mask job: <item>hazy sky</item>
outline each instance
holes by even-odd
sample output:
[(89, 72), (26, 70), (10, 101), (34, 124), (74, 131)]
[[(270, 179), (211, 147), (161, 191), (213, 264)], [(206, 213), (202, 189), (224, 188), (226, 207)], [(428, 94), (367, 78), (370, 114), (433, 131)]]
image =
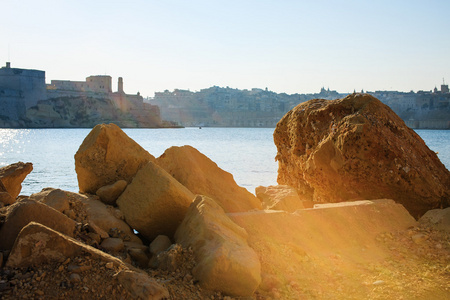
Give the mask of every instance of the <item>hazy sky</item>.
[(79, 81), (90, 75), (112, 75), (113, 89), (117, 90), (117, 77), (124, 77), (124, 92), (153, 96), (155, 91), (172, 90), (177, 88), (195, 91), (215, 85), (244, 89), (267, 87), (275, 92), (298, 93), (318, 92), (322, 86), (341, 92), (351, 92), (355, 90), (430, 90), (441, 84), (443, 77), (450, 82), (450, 0), (435, 0), (307, 1), (274, 0), (270, 1), (222, 0), (96, 1), (0, 0), (0, 62), (2, 66), (10, 59), (12, 67), (46, 70), (46, 80), (59, 79)]

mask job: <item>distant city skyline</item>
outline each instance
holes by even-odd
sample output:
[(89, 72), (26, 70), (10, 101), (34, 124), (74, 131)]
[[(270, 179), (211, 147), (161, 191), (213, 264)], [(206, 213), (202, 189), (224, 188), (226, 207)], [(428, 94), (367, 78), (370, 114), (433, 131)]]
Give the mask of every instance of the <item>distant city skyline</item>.
[(153, 97), (155, 92), (177, 89), (196, 91), (213, 86), (230, 87), (239, 89), (266, 88), (278, 93), (318, 93), (322, 87), (341, 92), (388, 90), (411, 91), (439, 89), (443, 79), (450, 82), (450, 17), (450, 1), (441, 0), (421, 1), (390, 0), (370, 1), (296, 1), (292, 0), (274, 1), (263, 0), (234, 1), (182, 1), (178, 0), (156, 1), (59, 1), (53, 0), (33, 1), (29, 0), (17, 1), (7, 0), (0, 3), (2, 14), (0, 21), (0, 58), (2, 67), (9, 60), (13, 68), (36, 69), (45, 71), (47, 84), (52, 80), (81, 81), (91, 75), (110, 75), (113, 79), (113, 90), (117, 91), (117, 77), (123, 77), (125, 93)]

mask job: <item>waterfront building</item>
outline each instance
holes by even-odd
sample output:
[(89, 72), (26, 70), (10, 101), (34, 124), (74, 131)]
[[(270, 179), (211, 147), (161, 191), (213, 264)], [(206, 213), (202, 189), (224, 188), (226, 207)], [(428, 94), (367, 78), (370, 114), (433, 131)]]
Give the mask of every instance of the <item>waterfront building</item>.
[(5, 67), (0, 68), (0, 119), (19, 119), (24, 117), (27, 109), (37, 104), (38, 100), (45, 100), (46, 98), (45, 71), (25, 69), (16, 68), (12, 68), (10, 62), (7, 62)]

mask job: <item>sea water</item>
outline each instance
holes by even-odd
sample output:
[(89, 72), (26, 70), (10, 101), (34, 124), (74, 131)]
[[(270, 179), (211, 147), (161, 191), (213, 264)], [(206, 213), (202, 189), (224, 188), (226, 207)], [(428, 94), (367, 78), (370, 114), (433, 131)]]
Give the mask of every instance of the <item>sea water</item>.
[[(253, 193), (257, 186), (276, 185), (277, 163), (275, 162), (276, 148), (273, 141), (273, 128), (210, 128), (206, 127), (201, 129), (197, 128), (169, 129), (124, 129), (125, 133), (133, 139), (155, 157), (160, 156), (167, 148), (174, 146), (191, 145), (214, 161), (219, 167), (232, 174), (236, 182)], [(0, 167), (20, 161), (33, 163), (33, 170), (24, 180), (21, 194), (28, 195), (39, 191), (46, 187), (52, 187), (70, 191), (78, 192), (74, 155), (91, 129), (0, 129)], [(431, 150), (438, 152), (438, 156), (445, 166), (450, 170), (450, 131), (446, 130), (416, 130)]]

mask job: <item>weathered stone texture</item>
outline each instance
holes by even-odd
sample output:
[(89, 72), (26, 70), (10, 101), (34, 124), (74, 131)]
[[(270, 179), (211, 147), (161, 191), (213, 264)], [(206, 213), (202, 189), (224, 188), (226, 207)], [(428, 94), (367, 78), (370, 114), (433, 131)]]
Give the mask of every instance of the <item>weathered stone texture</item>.
[[(74, 193), (71, 193), (72, 196), (78, 198), (81, 202), (85, 204), (86, 210), (87, 215), (89, 223), (94, 227), (98, 226), (100, 229), (109, 234), (114, 230), (118, 231), (120, 237), (124, 240), (140, 243), (142, 242), (133, 232), (129, 225), (125, 222), (113, 214), (113, 209), (107, 209), (113, 207), (109, 207), (100, 201), (96, 199), (92, 196), (88, 196)], [(99, 234), (102, 232), (98, 232)]]
[(167, 299), (169, 298), (169, 294), (168, 290), (159, 284), (154, 279), (149, 277), (147, 274), (143, 273), (134, 272), (129, 270), (121, 270), (116, 276), (118, 282), (126, 288), (131, 294), (134, 299), (141, 299), (152, 300)]
[(192, 247), (195, 254), (196, 263), (193, 274), (204, 288), (222, 292), (235, 296), (251, 296), (261, 282), (260, 261), (254, 250), (247, 245), (247, 232), (231, 220), (220, 206), (213, 199), (203, 196), (197, 196), (196, 200), (192, 203), (186, 216), (175, 235), (176, 242), (186, 247)]
[(440, 230), (446, 231), (450, 233), (450, 207), (443, 209), (435, 209), (427, 211), (419, 220), (419, 222), (425, 226), (434, 228)]
[(167, 236), (163, 235), (158, 235), (151, 243), (149, 246), (149, 250), (152, 255), (158, 255), (159, 253), (164, 251), (168, 249), (172, 244), (170, 240)]
[(242, 187), (239, 187), (234, 180), (232, 175), (218, 167), (214, 162), (194, 148), (190, 146), (186, 146), (178, 147), (174, 146), (166, 150), (155, 162), (164, 169), (192, 192), (195, 194), (205, 195), (212, 198), (221, 205), (226, 212), (240, 212), (255, 209), (261, 209), (261, 203), (255, 196)]
[(0, 179), (0, 206), (2, 206), (6, 204), (8, 205), (14, 203), (15, 199), (13, 198), (12, 197), (8, 192)]
[(97, 258), (103, 261), (110, 262), (117, 266), (125, 267), (125, 265), (121, 260), (90, 246), (84, 244), (74, 239), (37, 222), (31, 222), (21, 230), (12, 250), (8, 258), (7, 267), (23, 268), (45, 264), (54, 261), (61, 262), (69, 258), (85, 253), (89, 253), (92, 257)]
[(293, 212), (299, 209), (310, 208), (313, 206), (311, 201), (301, 200), (295, 188), (290, 187), (285, 185), (279, 185), (275, 186), (267, 186), (269, 187), (260, 186), (255, 189), (255, 193), (257, 197), (261, 200), (263, 209), (282, 210), (289, 212)]
[[(27, 163), (19, 162), (0, 168), (0, 179), (5, 187), (7, 192), (11, 195), (11, 198), (15, 200), (20, 193), (22, 187), (22, 183), (25, 178), (33, 169), (32, 163)], [(7, 204), (12, 204), (10, 203), (4, 203)]]
[[(282, 289), (296, 281), (301, 282), (309, 278), (308, 272), (315, 272), (319, 269), (331, 268), (330, 274), (336, 274), (336, 263), (340, 272), (345, 272), (343, 265), (353, 266), (347, 270), (351, 273), (360, 266), (375, 262), (389, 255), (389, 250), (377, 242), (376, 238), (383, 233), (405, 230), (418, 224), (403, 206), (387, 199), (380, 200), (347, 202), (341, 203), (321, 204), (318, 208), (298, 210), (294, 213), (289, 213), (282, 211), (259, 211), (227, 214), (230, 219), (247, 231), (248, 235), (248, 243), (257, 253), (261, 262), (261, 273), (264, 280), (259, 288), (266, 289)], [(312, 278), (326, 278), (328, 275), (312, 275)]]
[(126, 221), (131, 227), (150, 240), (152, 240), (160, 234), (172, 237), (178, 226), (182, 221), (194, 196), (186, 187), (181, 184), (160, 167), (152, 162), (149, 162), (139, 170), (136, 175), (116, 202), (119, 208), (123, 212)]
[(0, 249), (11, 249), (19, 233), (28, 223), (33, 222), (40, 223), (66, 235), (73, 236), (75, 228), (75, 222), (63, 214), (52, 208), (42, 203), (26, 199), (13, 204), (8, 208), (7, 215), (5, 222), (0, 229)]
[(67, 195), (63, 190), (50, 188), (44, 188), (41, 192), (30, 195), (29, 199), (38, 201), (43, 203), (47, 205), (60, 212), (63, 212), (70, 209), (69, 201)]
[(99, 196), (101, 201), (106, 204), (111, 205), (115, 205), (117, 199), (127, 186), (127, 182), (124, 180), (118, 180), (118, 181), (110, 185), (104, 186), (100, 188), (96, 191), (96, 195)]
[(420, 137), (411, 129), (388, 107), (372, 96), (365, 94), (353, 94), (344, 98), (330, 101), (317, 99), (300, 104), (285, 115), (278, 123), (274, 133), (274, 139), (278, 152), (276, 158), (279, 162), (278, 183), (295, 187), (300, 195), (318, 202), (337, 202), (351, 200), (390, 198), (403, 205), (415, 218), (420, 216), (430, 209), (449, 206), (450, 198), (450, 173), (439, 160), (436, 154), (428, 148)]
[(94, 127), (85, 139), (75, 155), (75, 167), (77, 175), (80, 192), (95, 194), (98, 189), (102, 187), (113, 183), (119, 180), (125, 180), (129, 183), (140, 167), (150, 161), (154, 161), (154, 157), (129, 137), (115, 124), (101, 124)]

